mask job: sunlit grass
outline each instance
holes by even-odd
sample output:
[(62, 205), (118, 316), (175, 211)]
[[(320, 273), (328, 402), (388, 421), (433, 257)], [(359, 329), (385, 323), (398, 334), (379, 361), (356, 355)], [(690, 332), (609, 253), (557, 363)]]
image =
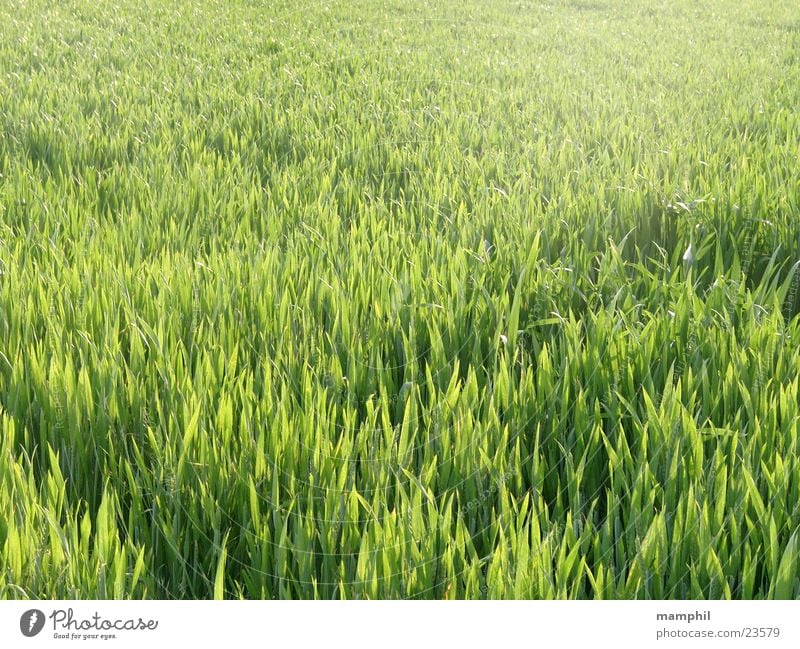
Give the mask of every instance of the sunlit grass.
[(47, 2), (40, 0), (0, 6), (0, 479), (0, 596), (51, 598), (699, 598), (798, 598), (797, 536), (800, 522), (798, 366), (800, 261), (800, 33), (793, 3), (589, 2), (218, 2)]

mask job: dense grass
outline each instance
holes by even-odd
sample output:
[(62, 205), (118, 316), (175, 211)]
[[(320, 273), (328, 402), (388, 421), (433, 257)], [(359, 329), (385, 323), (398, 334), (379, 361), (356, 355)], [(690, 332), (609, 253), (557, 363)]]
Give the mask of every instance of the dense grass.
[(800, 289), (800, 26), (794, 1), (454, 1), (202, 2), (32, 0), (0, 4), (0, 597), (503, 598), (798, 598)]

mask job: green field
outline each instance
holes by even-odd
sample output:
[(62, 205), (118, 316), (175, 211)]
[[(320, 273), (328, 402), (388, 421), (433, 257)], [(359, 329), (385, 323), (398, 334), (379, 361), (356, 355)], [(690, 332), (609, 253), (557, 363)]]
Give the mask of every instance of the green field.
[(800, 19), (795, 1), (515, 0), (145, 1), (5, 0), (0, 12), (0, 598), (797, 598), (800, 588)]

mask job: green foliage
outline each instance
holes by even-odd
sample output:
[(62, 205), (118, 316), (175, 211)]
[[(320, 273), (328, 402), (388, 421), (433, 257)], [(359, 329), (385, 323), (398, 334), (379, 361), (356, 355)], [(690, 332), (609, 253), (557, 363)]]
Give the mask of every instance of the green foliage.
[(800, 77), (796, 7), (790, 2), (545, 2), (187, 2), (15, 1), (0, 6), (0, 528), (0, 598), (797, 598), (800, 523), (799, 407)]

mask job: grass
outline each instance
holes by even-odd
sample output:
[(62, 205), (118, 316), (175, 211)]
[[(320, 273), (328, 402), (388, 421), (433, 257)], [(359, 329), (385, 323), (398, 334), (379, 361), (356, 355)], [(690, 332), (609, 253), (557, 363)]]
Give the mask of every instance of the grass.
[(0, 487), (0, 598), (798, 598), (800, 286), (800, 31), (793, 2), (768, 2), (475, 2), (140, 2), (14, 1), (0, 6)]

